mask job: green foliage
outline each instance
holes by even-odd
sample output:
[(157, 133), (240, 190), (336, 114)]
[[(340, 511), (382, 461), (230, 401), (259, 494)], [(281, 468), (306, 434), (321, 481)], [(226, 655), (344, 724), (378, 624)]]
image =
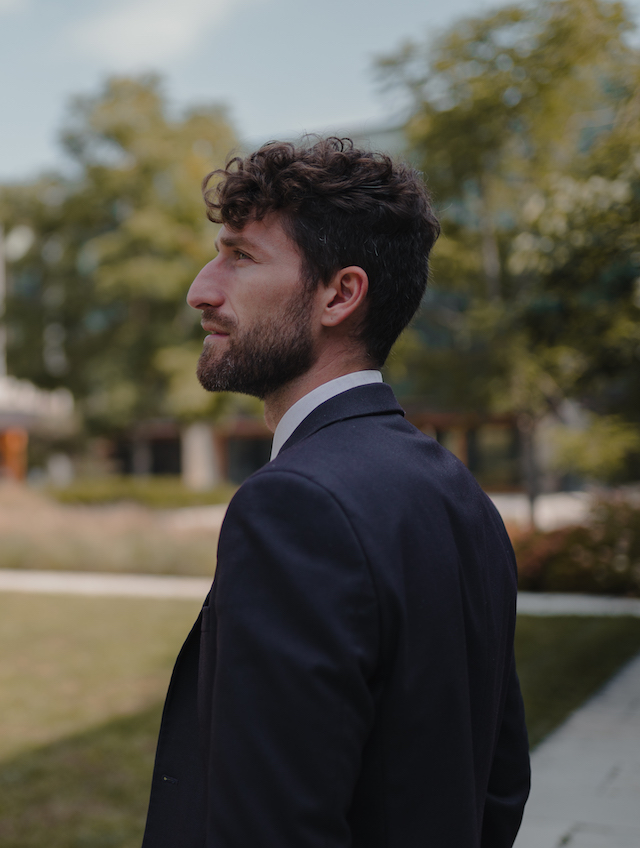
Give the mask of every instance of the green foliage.
[(514, 538), (514, 547), (518, 564), (520, 588), (525, 590), (559, 592), (573, 592), (640, 597), (640, 507), (622, 499), (601, 500), (594, 508), (588, 525), (561, 529), (545, 533), (536, 532)]
[(174, 508), (212, 504), (227, 504), (237, 488), (231, 484), (223, 484), (213, 489), (201, 492), (194, 491), (185, 487), (178, 476), (167, 476), (155, 475), (146, 477), (125, 475), (107, 475), (100, 477), (80, 478), (63, 488), (50, 487), (47, 491), (48, 495), (61, 503), (92, 505), (125, 502), (135, 503), (158, 509)]
[[(64, 144), (75, 165), (73, 180), (54, 173), (30, 184), (5, 187), (0, 193), (0, 217), (8, 233), (9, 246), (20, 248), (20, 233), (31, 233), (31, 244), (23, 238), (22, 249), (9, 250), (8, 359), (10, 372), (47, 388), (63, 385), (71, 389), (88, 425), (101, 432), (125, 428), (135, 420), (171, 414), (187, 419), (215, 414), (222, 402), (201, 393), (194, 375), (197, 338), (202, 336), (198, 315), (184, 303), (188, 285), (214, 254), (215, 227), (206, 220), (199, 188), (203, 175), (222, 164), (236, 143), (224, 113), (218, 106), (195, 109), (180, 117), (170, 115), (157, 78), (148, 76), (135, 79), (111, 78), (97, 95), (75, 100), (63, 137)], [(181, 379), (176, 380), (175, 351), (185, 343), (193, 358), (188, 372), (181, 359)]]
[(591, 0), (547, 0), (535, 4), (510, 6), (480, 17), (461, 20), (434, 42), (407, 44), (400, 53), (382, 60), (379, 68), (389, 80), (410, 89), (416, 107), (407, 127), (417, 153), (423, 155), (430, 183), (441, 200), (460, 197), (466, 192), (481, 194), (487, 186), (473, 183), (492, 182), (495, 177), (532, 177), (534, 168), (571, 156), (580, 141), (581, 125), (573, 120), (575, 114), (597, 105), (609, 106), (602, 89), (603, 78), (616, 78), (627, 53), (622, 37), (631, 27), (621, 4)]
[(539, 420), (547, 413), (559, 411), (565, 398), (574, 398), (598, 414), (619, 415), (638, 430), (640, 419), (640, 139), (640, 52), (624, 39), (632, 26), (624, 5), (603, 0), (544, 0), (535, 4), (511, 6), (481, 17), (463, 19), (433, 42), (406, 44), (398, 53), (379, 62), (382, 79), (410, 94), (414, 107), (406, 128), (417, 162), (425, 172), (442, 219), (443, 235), (433, 251), (433, 285), (414, 327), (411, 349), (399, 352), (407, 359), (406, 371), (416, 375), (412, 393), (426, 393), (432, 402), (453, 409), (515, 413), (526, 447)]
[(554, 462), (557, 468), (563, 471), (571, 471), (584, 477), (598, 480), (611, 481), (624, 469), (626, 460), (630, 453), (640, 451), (640, 433), (637, 427), (615, 416), (592, 416), (588, 427), (582, 430), (566, 428), (558, 428), (553, 435), (555, 454)]

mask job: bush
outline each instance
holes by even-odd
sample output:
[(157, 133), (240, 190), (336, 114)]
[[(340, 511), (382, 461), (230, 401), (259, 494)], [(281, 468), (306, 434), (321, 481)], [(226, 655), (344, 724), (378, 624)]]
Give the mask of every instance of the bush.
[(558, 592), (573, 592), (640, 597), (640, 507), (620, 497), (599, 500), (593, 507), (587, 525), (564, 528), (546, 533), (535, 532), (515, 537), (514, 544), (519, 570), (519, 587), (524, 590)]
[(61, 504), (26, 486), (6, 483), (0, 486), (0, 568), (16, 569), (147, 573), (213, 576), (217, 541), (225, 509), (223, 505), (203, 508), (206, 515), (185, 525), (184, 516), (166, 511), (149, 509), (139, 503), (93, 504)]
[(228, 503), (238, 486), (226, 483), (207, 491), (193, 491), (185, 487), (178, 476), (146, 476), (110, 475), (105, 477), (81, 478), (64, 488), (47, 488), (47, 494), (62, 503), (91, 505), (121, 502), (133, 502), (154, 508), (176, 508), (190, 506)]

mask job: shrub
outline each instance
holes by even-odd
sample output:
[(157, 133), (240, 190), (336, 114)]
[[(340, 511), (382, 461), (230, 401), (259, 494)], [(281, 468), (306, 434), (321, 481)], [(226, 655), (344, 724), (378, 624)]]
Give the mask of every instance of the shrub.
[(519, 587), (525, 590), (559, 592), (573, 592), (640, 597), (640, 507), (620, 496), (597, 500), (591, 511), (587, 525), (564, 528), (546, 533), (538, 531), (515, 537), (514, 543), (519, 569)]
[(49, 487), (46, 493), (61, 503), (90, 505), (123, 502), (132, 502), (155, 508), (175, 508), (191, 506), (228, 503), (237, 487), (232, 484), (224, 483), (214, 489), (200, 492), (187, 489), (178, 476), (145, 476), (109, 475), (104, 477), (80, 478), (64, 488)]
[(185, 515), (152, 509), (135, 503), (97, 505), (56, 503), (40, 492), (23, 485), (6, 483), (0, 486), (0, 568), (78, 571), (98, 571), (213, 576), (218, 534), (224, 514), (224, 506), (204, 508), (205, 515), (185, 523)]

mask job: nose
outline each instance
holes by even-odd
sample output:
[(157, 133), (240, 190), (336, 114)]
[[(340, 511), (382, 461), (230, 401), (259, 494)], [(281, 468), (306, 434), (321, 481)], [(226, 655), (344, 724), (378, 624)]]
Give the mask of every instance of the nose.
[(224, 301), (224, 297), (222, 289), (217, 279), (216, 266), (216, 258), (207, 264), (198, 274), (190, 287), (187, 297), (187, 303), (195, 309), (203, 309), (221, 306)]

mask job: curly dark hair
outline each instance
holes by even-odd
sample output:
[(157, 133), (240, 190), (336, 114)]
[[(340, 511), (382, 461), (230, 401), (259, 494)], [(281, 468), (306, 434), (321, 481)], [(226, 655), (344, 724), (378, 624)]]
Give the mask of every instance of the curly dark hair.
[(359, 327), (359, 336), (373, 365), (383, 365), (394, 342), (418, 309), (428, 281), (428, 255), (441, 230), (421, 175), (405, 164), (396, 164), (386, 155), (356, 148), (349, 138), (328, 137), (307, 146), (270, 141), (245, 158), (233, 157), (224, 168), (211, 172), (202, 183), (208, 218), (237, 231), (253, 220), (260, 220), (270, 213), (280, 213), (283, 226), (301, 252), (306, 286), (314, 288), (321, 282), (326, 285), (341, 267), (357, 264), (370, 278), (366, 312)]

